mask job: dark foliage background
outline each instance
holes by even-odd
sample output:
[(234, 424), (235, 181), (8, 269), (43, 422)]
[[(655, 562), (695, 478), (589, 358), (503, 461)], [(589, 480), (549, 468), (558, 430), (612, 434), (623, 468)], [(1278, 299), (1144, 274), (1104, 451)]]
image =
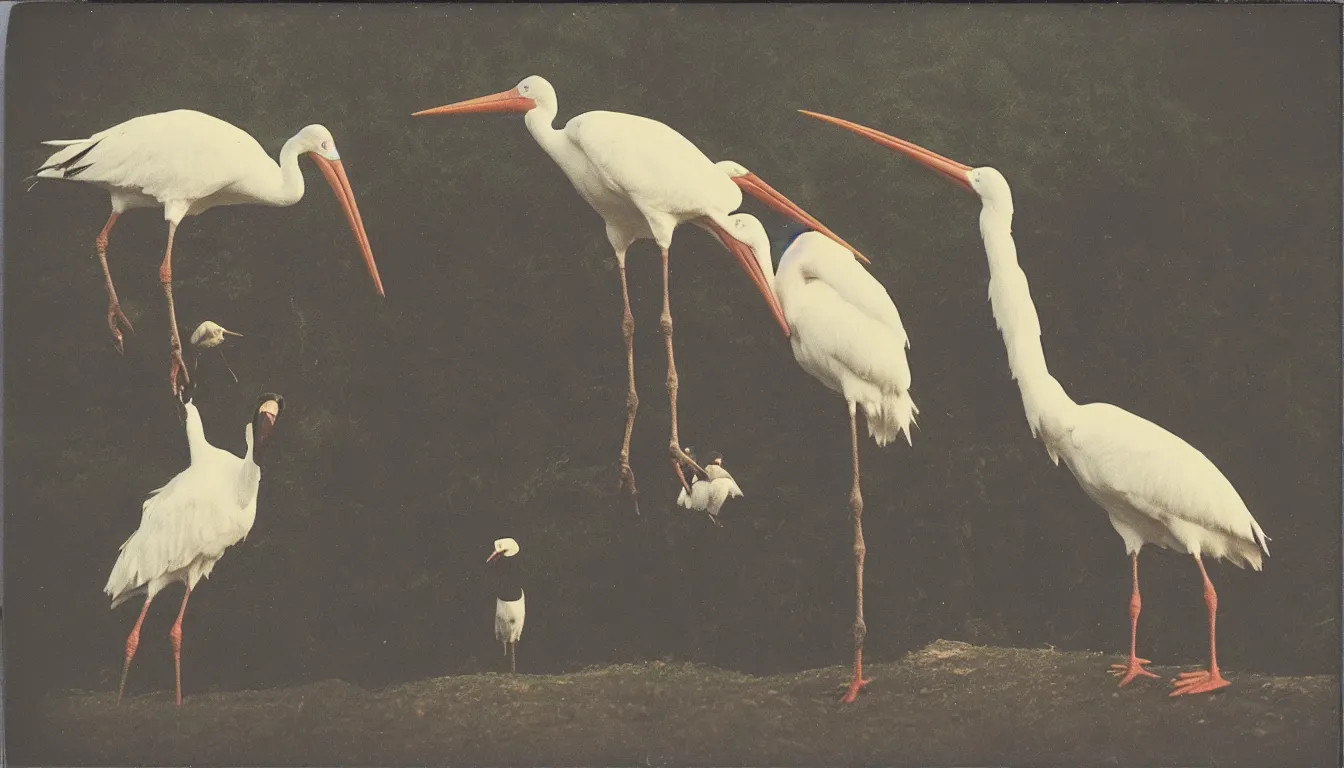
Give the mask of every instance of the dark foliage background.
[[(1264, 574), (1215, 566), (1224, 667), (1282, 673), (1337, 672), (1339, 639), (1339, 9), (1330, 7), (1128, 6), (327, 6), (21, 6), (15, 10), (7, 57), (5, 388), (6, 627), (13, 714), (50, 687), (114, 687), (133, 608), (110, 613), (100, 588), (145, 494), (185, 466), (185, 441), (166, 390), (166, 313), (156, 274), (167, 228), (151, 211), (124, 216), (109, 252), (123, 306), (139, 330), (122, 358), (109, 345), (93, 239), (108, 213), (105, 193), (47, 182), (26, 193), (20, 177), (46, 157), (39, 140), (84, 136), (135, 115), (189, 106), (244, 127), (272, 152), (307, 122), (329, 126), (345, 158), (389, 295), (376, 299), (331, 194), (308, 167), (309, 195), (292, 209), (224, 208), (184, 223), (176, 243), (176, 295), (184, 334), (208, 318), (250, 335), (229, 349), (239, 386), (210, 354), (201, 360), (199, 399), (211, 441), (237, 451), (256, 394), (274, 389), (287, 397), (252, 536), (225, 557), (186, 615), (185, 674), (187, 689), (269, 687), (334, 675), (367, 685), (500, 666), (483, 563), (494, 537), (515, 536), (528, 556), (529, 625), (518, 662), (527, 672), (668, 655), (762, 673), (845, 661), (852, 600), (846, 419), (841, 402), (799, 370), (760, 300), (709, 238), (690, 227), (675, 242), (673, 281), (684, 443), (721, 452), (748, 496), (729, 507), (723, 531), (673, 506), (656, 253), (646, 241), (630, 257), (641, 406), (632, 453), (645, 513), (637, 518), (615, 492), (625, 393), (617, 273), (599, 221), (512, 115), (411, 120), (411, 111), (510, 87), (527, 74), (544, 73), (560, 93), (561, 121), (590, 108), (633, 112), (668, 122), (714, 157), (743, 162), (869, 254), (909, 328), (921, 425), (913, 448), (865, 446), (868, 655), (887, 660), (936, 637), (1015, 645), (1122, 650), (1127, 638), (1128, 562), (1104, 515), (1030, 438), (988, 308), (975, 199), (906, 160), (793, 110), (815, 108), (878, 127), (972, 164), (994, 164), (1015, 186), (1018, 249), (1033, 286), (1053, 370), (1078, 401), (1113, 401), (1182, 435), (1225, 470), (1274, 540)], [(1154, 550), (1144, 557), (1143, 655), (1164, 662), (1201, 663), (1207, 631), (1197, 573), (1187, 559)], [(179, 597), (174, 589), (150, 612), (131, 690), (172, 687), (167, 631)], [(772, 227), (779, 218), (748, 203)]]

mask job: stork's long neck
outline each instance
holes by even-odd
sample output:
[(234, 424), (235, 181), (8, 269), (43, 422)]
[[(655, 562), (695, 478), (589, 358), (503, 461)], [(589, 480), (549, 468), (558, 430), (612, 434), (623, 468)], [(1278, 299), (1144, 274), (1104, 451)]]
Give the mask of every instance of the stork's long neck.
[(525, 114), (525, 123), (530, 133), (539, 146), (556, 162), (572, 181), (576, 181), (586, 160), (582, 152), (569, 141), (563, 130), (554, 128), (553, 124), (559, 107), (554, 104), (539, 104)]
[(299, 158), (302, 152), (298, 147), (298, 136), (287, 141), (283, 146), (279, 155), (279, 163), (274, 173), (269, 176), (262, 188), (251, 191), (256, 202), (276, 207), (286, 207), (297, 203), (304, 195), (305, 187), (303, 175), (299, 163)]
[(1016, 249), (1011, 232), (1012, 214), (1011, 203), (1000, 205), (986, 198), (980, 218), (980, 226), (990, 270), (989, 297), (996, 324), (1002, 335), (1012, 376), (1018, 383), (1027, 420), (1034, 436), (1042, 439), (1054, 460), (1058, 462), (1056, 447), (1072, 425), (1074, 412), (1078, 407), (1048, 370), (1041, 343), (1041, 328), (1025, 274), (1018, 264)]

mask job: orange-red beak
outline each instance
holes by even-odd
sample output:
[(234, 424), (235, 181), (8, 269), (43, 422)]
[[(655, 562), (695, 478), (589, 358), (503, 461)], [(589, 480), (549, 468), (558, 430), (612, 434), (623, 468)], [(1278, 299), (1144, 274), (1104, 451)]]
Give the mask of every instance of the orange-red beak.
[(487, 564), (491, 563), (501, 556), (501, 551), (496, 550), (488, 558), (486, 562)]
[(483, 113), (527, 112), (537, 107), (534, 99), (523, 97), (515, 87), (507, 91), (471, 99), (413, 113), (413, 116)]
[(258, 412), (260, 418), (257, 429), (257, 440), (259, 444), (263, 443), (267, 440), (274, 429), (279, 412), (279, 405), (274, 399), (262, 404)]
[(870, 260), (816, 219), (769, 185), (752, 172), (744, 176), (734, 177), (733, 181), (742, 189), (774, 210), (795, 221), (816, 230), (853, 253), (855, 257), (865, 264), (871, 264)]
[(945, 157), (912, 143), (843, 119), (805, 110), (798, 110), (803, 114), (839, 126), (888, 148), (903, 153), (968, 190), (974, 192), (970, 182), (971, 167), (951, 160)]
[(362, 252), (366, 266), (379, 296), (384, 298), (385, 294), (367, 235), (355, 199), (350, 183), (340, 160), (329, 160), (316, 153), (309, 153), (336, 195), (343, 209), (351, 229)]
[(786, 338), (791, 337), (791, 331), (782, 309), (759, 264), (751, 247), (733, 237), (716, 223), (706, 220), (705, 225), (734, 257), (764, 297), (783, 333)]

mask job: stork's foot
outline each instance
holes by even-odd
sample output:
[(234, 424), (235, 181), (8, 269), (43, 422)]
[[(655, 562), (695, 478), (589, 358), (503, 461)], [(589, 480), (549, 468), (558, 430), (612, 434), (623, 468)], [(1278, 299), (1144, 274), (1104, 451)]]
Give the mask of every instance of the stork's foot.
[(1228, 686), (1231, 683), (1223, 678), (1218, 670), (1215, 668), (1190, 672), (1180, 673), (1173, 683), (1175, 689), (1170, 696), (1211, 692)]
[(620, 467), (620, 476), (619, 489), (627, 491), (636, 514), (639, 515), (638, 498), (638, 493), (635, 482), (634, 474), (627, 460), (622, 460)]
[(867, 679), (855, 678), (847, 688), (845, 693), (841, 700), (842, 703), (853, 703), (857, 698), (860, 692), (865, 686), (871, 682), (871, 679)]
[(683, 464), (690, 467), (699, 474), (704, 475), (704, 469), (687, 454), (676, 441), (672, 441), (669, 445), (671, 459), (675, 473), (683, 488), (689, 493), (690, 487), (686, 479), (682, 468)]
[(1121, 679), (1118, 687), (1124, 687), (1138, 677), (1159, 678), (1159, 676), (1145, 669), (1143, 665), (1150, 664), (1149, 660), (1131, 657), (1127, 664), (1112, 664), (1108, 673)]
[(170, 388), (175, 398), (180, 399), (182, 393), (190, 382), (188, 371), (183, 359), (180, 348), (174, 348), (171, 353), (170, 384)]
[(134, 336), (134, 329), (128, 318), (124, 315), (117, 301), (113, 300), (109, 304), (107, 312), (107, 323), (113, 337), (113, 343), (118, 352), (124, 354), (123, 334), (120, 326), (124, 325), (127, 332)]

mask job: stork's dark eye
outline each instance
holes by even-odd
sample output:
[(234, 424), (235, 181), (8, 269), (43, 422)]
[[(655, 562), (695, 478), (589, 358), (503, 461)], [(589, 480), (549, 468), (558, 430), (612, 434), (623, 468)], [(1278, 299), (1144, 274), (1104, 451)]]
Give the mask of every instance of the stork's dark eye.
[(329, 148), (328, 146), (328, 142), (324, 140), (321, 144), (321, 148), (325, 150)]

